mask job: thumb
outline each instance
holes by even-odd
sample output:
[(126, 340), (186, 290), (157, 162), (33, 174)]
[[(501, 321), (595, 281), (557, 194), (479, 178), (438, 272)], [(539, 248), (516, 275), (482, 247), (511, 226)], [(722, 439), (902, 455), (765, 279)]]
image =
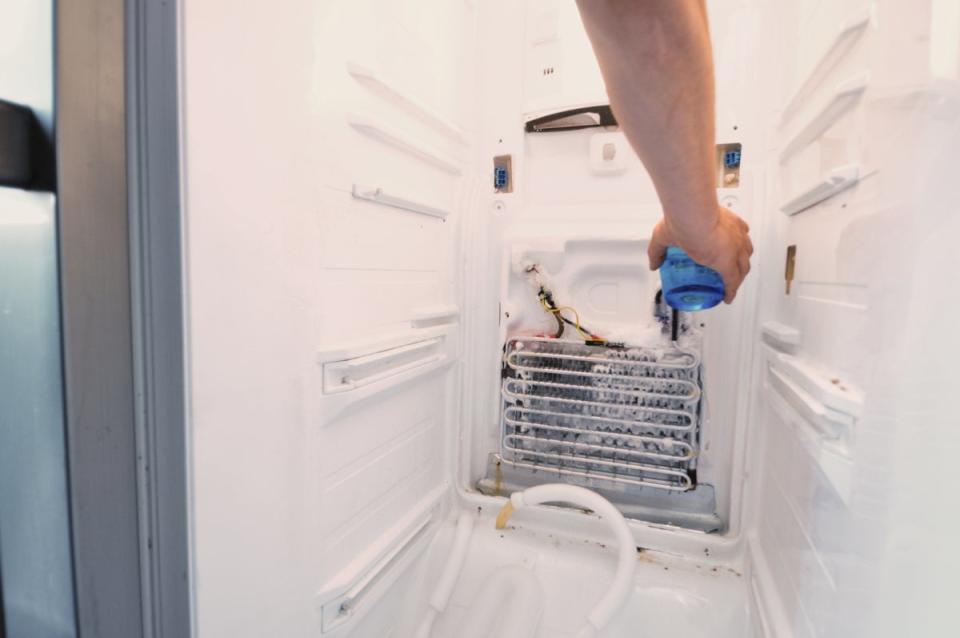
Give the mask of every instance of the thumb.
[(668, 245), (666, 237), (666, 228), (662, 220), (655, 225), (647, 251), (649, 262), (649, 266), (651, 270), (657, 270), (662, 264), (665, 258), (666, 250)]

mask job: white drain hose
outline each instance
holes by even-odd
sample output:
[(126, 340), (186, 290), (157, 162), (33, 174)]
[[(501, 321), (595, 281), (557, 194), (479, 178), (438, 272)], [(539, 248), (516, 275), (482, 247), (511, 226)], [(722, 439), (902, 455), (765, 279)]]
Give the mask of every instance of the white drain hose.
[(444, 611), (457, 581), (465, 559), (474, 524), (472, 516), (465, 512), (460, 514), (458, 519), (452, 546), (448, 560), (429, 600), (427, 612), (416, 633), (416, 638), (429, 638), (433, 624), (438, 616)]
[(623, 605), (631, 592), (636, 561), (636, 548), (628, 526), (621, 513), (607, 500), (595, 492), (581, 487), (561, 484), (545, 484), (511, 494), (510, 500), (501, 511), (497, 519), (497, 527), (502, 529), (511, 513), (526, 506), (560, 502), (568, 503), (591, 510), (608, 524), (615, 536), (619, 547), (618, 564), (614, 579), (607, 591), (587, 616), (587, 624), (579, 631), (578, 638), (590, 638), (605, 627)]

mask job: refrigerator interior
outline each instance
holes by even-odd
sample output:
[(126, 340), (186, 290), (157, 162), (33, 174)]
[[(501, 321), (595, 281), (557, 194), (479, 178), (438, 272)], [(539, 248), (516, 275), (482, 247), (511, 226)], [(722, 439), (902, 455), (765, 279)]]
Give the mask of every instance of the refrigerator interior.
[(284, 5), (185, 2), (182, 17), (182, 123), (191, 411), (191, 470), (195, 623), (199, 636), (414, 636), (453, 545), (458, 516), (469, 513), (474, 528), (453, 593), (431, 636), (456, 636), (497, 618), (473, 614), (485, 581), (515, 564), (534, 576), (544, 603), (537, 637), (574, 636), (614, 572), (615, 554), (603, 520), (573, 508), (539, 507), (517, 512), (505, 530), (494, 530), (494, 518), (514, 486), (567, 479), (605, 489), (629, 519), (638, 559), (630, 599), (602, 636), (749, 636), (934, 635), (950, 621), (945, 603), (958, 559), (945, 552), (956, 516), (928, 486), (954, 484), (958, 431), (950, 427), (949, 356), (960, 344), (950, 323), (955, 297), (930, 306), (959, 223), (946, 204), (959, 198), (948, 168), (957, 140), (960, 13), (953, 2), (708, 0), (717, 76), (717, 142), (742, 153), (733, 178), (718, 153), (719, 200), (749, 221), (756, 250), (751, 273), (734, 304), (682, 317), (686, 344), (700, 360), (693, 473), (674, 490), (561, 476), (553, 466), (520, 476), (503, 464), (505, 350), (513, 339), (543, 338), (558, 326), (536, 295), (545, 280), (559, 305), (576, 307), (584, 326), (629, 346), (670, 347), (653, 307), (659, 277), (646, 268), (645, 245), (661, 210), (640, 162), (615, 127), (529, 134), (524, 123), (548, 114), (607, 101), (574, 5), (564, 0), (293, 1)]

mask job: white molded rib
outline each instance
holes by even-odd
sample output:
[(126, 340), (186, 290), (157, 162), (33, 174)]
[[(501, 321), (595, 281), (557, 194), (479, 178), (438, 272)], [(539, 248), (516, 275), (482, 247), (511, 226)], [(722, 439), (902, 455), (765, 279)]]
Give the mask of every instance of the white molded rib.
[(321, 347), (318, 353), (319, 374), (317, 399), (319, 403), (318, 420), (320, 427), (327, 427), (336, 422), (350, 406), (368, 401), (371, 397), (449, 367), (457, 358), (456, 322), (409, 330), (381, 337)]
[(801, 339), (801, 332), (795, 327), (791, 326), (774, 321), (768, 321), (763, 323), (762, 328), (762, 332), (764, 339), (773, 341), (775, 345), (781, 348), (789, 348), (800, 345)]
[(353, 184), (351, 193), (354, 198), (369, 201), (386, 206), (443, 219), (449, 216), (450, 211), (438, 208), (403, 198), (387, 194), (380, 187), (369, 187)]
[(859, 390), (830, 373), (795, 356), (779, 353), (771, 362), (772, 366), (796, 384), (814, 400), (831, 412), (831, 419), (835, 422), (844, 422), (849, 423), (860, 417), (863, 407), (863, 395)]
[(315, 596), (321, 612), (321, 631), (325, 633), (355, 620), (363, 615), (356, 613), (362, 607), (372, 607), (384, 592), (427, 547), (430, 539), (429, 526), (434, 517), (437, 504), (450, 488), (445, 483), (434, 488), (418, 502), (399, 520), (388, 528), (352, 561), (322, 586)]
[(462, 144), (466, 143), (466, 138), (462, 130), (458, 126), (436, 112), (428, 106), (404, 93), (373, 70), (355, 62), (347, 62), (347, 71), (357, 82), (372, 88), (403, 108), (417, 116), (435, 129), (452, 139)]
[(412, 140), (404, 135), (381, 125), (359, 117), (350, 117), (348, 121), (354, 129), (367, 136), (394, 147), (426, 163), (434, 166), (453, 175), (460, 175), (462, 171), (458, 161)]
[(459, 306), (452, 304), (446, 304), (419, 308), (412, 311), (411, 316), (411, 325), (415, 328), (428, 327), (433, 325), (450, 323), (456, 321), (460, 314), (460, 310)]
[(858, 103), (868, 85), (869, 73), (863, 73), (839, 85), (833, 95), (815, 115), (802, 127), (784, 147), (780, 155), (780, 164), (784, 163), (793, 155), (820, 137), (844, 115)]
[[(802, 447), (819, 467), (833, 488), (844, 503), (849, 504), (852, 489), (853, 465), (849, 449), (844, 436), (838, 437), (823, 430), (821, 417), (812, 414), (806, 404), (815, 402), (801, 390), (792, 384), (780, 373), (769, 367), (769, 378), (771, 391), (770, 404), (783, 423), (795, 433)], [(826, 410), (821, 404), (819, 408)]]
[(815, 184), (803, 190), (781, 206), (781, 210), (787, 215), (794, 215), (824, 201), (857, 184), (861, 178), (860, 166), (856, 165), (848, 165), (835, 168), (823, 177)]
[(366, 355), (345, 360), (323, 363), (323, 394), (347, 392), (373, 384), (385, 381), (395, 376), (444, 360), (447, 356), (443, 337), (438, 336)]
[(781, 124), (785, 123), (793, 117), (802, 103), (836, 66), (844, 56), (848, 54), (866, 31), (870, 23), (873, 12), (873, 4), (864, 7), (845, 23), (841, 29), (836, 33), (830, 44), (791, 98), (785, 107), (781, 119)]

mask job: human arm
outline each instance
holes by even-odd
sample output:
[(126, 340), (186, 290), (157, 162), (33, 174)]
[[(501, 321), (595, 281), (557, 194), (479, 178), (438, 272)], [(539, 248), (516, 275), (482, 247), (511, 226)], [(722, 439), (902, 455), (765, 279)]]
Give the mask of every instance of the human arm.
[(667, 245), (681, 246), (695, 261), (717, 270), (724, 279), (727, 303), (731, 302), (750, 268), (749, 259), (753, 249), (745, 221), (717, 203), (714, 164), (714, 78), (708, 26), (703, 0), (578, 0), (579, 9), (603, 74), (612, 107), (621, 127), (651, 176), (665, 214), (655, 228), (648, 250), (651, 269), (661, 266)]

